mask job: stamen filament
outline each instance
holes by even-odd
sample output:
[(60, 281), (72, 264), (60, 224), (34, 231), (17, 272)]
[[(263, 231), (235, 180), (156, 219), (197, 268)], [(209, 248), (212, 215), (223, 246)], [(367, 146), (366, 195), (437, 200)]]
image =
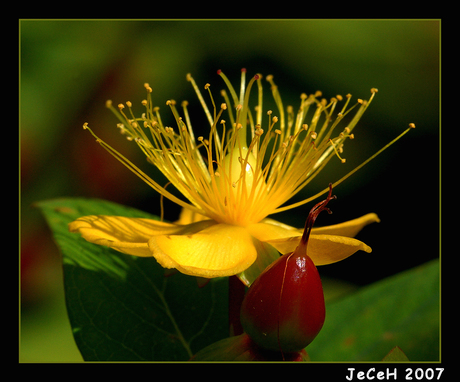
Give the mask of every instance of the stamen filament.
[(89, 130), (91, 134), (95, 137), (98, 143), (118, 160), (134, 173), (140, 177), (144, 181), (158, 192), (162, 194), (172, 201), (181, 206), (192, 210), (198, 213), (202, 213), (203, 211), (179, 199), (175, 196), (167, 191), (164, 188), (154, 181), (140, 169), (114, 149), (103, 141), (89, 128), (87, 123), (83, 124), (84, 129)]
[[(406, 130), (367, 159), (358, 166), (349, 172), (341, 178), (332, 184), (333, 189), (334, 188), (344, 181), (375, 158), (392, 145), (406, 134), (412, 129), (416, 127), (412, 122)], [(320, 192), (302, 201), (286, 206), (275, 209), (272, 213), (277, 213), (289, 210), (298, 207), (307, 203), (319, 197), (328, 192), (329, 188), (326, 188)]]

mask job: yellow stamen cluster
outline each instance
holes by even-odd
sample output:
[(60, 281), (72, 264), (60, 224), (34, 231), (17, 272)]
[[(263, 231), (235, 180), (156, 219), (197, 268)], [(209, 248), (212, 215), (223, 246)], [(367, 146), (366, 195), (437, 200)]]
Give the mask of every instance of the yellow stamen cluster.
[[(204, 87), (208, 92), (213, 107), (211, 112), (192, 76), (187, 75), (198, 97), (210, 126), (208, 135), (195, 138), (186, 102), (181, 102), (182, 118), (173, 99), (166, 102), (175, 118), (176, 128), (163, 125), (158, 106), (154, 108), (151, 96), (152, 88), (146, 83), (147, 97), (142, 103), (146, 110), (141, 117), (134, 117), (131, 102), (120, 104), (115, 108), (109, 100), (106, 104), (120, 120), (118, 128), (130, 140), (134, 140), (146, 156), (148, 161), (156, 166), (189, 202), (182, 200), (173, 195), (115, 150), (96, 137), (101, 145), (162, 195), (183, 206), (219, 222), (243, 226), (258, 222), (267, 216), (306, 203), (320, 194), (291, 205), (280, 207), (310, 182), (335, 155), (343, 162), (341, 155), (345, 139), (354, 137), (352, 131), (375, 95), (378, 89), (372, 89), (369, 101), (360, 100), (350, 108), (351, 95), (334, 97), (328, 101), (318, 92), (310, 95), (302, 94), (296, 116), (292, 107), (284, 108), (277, 88), (271, 75), (266, 78), (270, 85), (279, 116), (274, 116), (272, 111), (267, 111), (268, 121), (263, 129), (262, 89), (262, 75), (256, 75), (246, 84), (246, 71), (242, 70), (241, 84), (239, 97), (225, 75), (221, 71), (217, 71), (227, 85), (230, 95), (225, 91), (220, 92), (225, 101), (217, 108), (208, 83)], [(249, 106), (249, 93), (255, 84), (258, 90), (258, 102), (253, 112)], [(338, 125), (354, 107), (356, 112), (343, 129), (337, 133)], [(341, 101), (345, 101), (340, 110), (336, 113)]]

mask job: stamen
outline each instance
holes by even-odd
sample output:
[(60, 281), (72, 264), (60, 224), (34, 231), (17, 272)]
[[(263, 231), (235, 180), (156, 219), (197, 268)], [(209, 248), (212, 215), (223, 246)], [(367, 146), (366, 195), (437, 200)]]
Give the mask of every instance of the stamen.
[(186, 76), (187, 81), (191, 82), (193, 87), (202, 106), (204, 110), (208, 120), (208, 121), (212, 127), (213, 123), (213, 120), (206, 104), (203, 98), (199, 89), (190, 73)]
[(334, 143), (331, 138), (330, 140), (329, 138), (329, 141), (333, 148), (335, 153), (337, 156), (341, 161), (341, 163), (345, 163), (346, 161), (346, 159), (345, 159), (340, 156), (335, 144)]
[(239, 99), (241, 104), (243, 104), (246, 91), (245, 90), (245, 86), (246, 72), (247, 72), (245, 68), (242, 68), (241, 71), (241, 82), (240, 91), (240, 95)]
[[(146, 108), (140, 118), (133, 115), (131, 100), (114, 106), (109, 99), (105, 104), (119, 120), (117, 126), (127, 139), (136, 143), (146, 156), (149, 163), (154, 164), (189, 202), (178, 199), (116, 151), (97, 137), (85, 123), (83, 128), (88, 130), (107, 151), (162, 195), (182, 206), (220, 222), (243, 225), (257, 222), (269, 215), (302, 205), (325, 193), (327, 189), (307, 199), (283, 207), (279, 207), (309, 183), (326, 165), (335, 154), (343, 164), (346, 160), (341, 157), (345, 140), (354, 138), (353, 130), (378, 90), (372, 87), (369, 101), (360, 99), (349, 108), (351, 95), (337, 95), (327, 100), (319, 90), (312, 94), (302, 93), (297, 115), (292, 106), (284, 107), (278, 88), (271, 75), (266, 76), (278, 111), (276, 117), (272, 110), (267, 111), (268, 118), (264, 116), (262, 105), (263, 97), (262, 76), (258, 73), (246, 82), (246, 71), (242, 68), (239, 95), (221, 70), (217, 72), (228, 88), (220, 92), (224, 102), (220, 103), (213, 97), (209, 82), (205, 86), (214, 112), (208, 107), (199, 88), (190, 74), (186, 76), (195, 91), (210, 125), (209, 135), (200, 135), (196, 140), (191, 124), (187, 101), (182, 101), (180, 111), (176, 107), (176, 101), (171, 99), (166, 102), (176, 122), (176, 126), (167, 126), (163, 124), (158, 107), (152, 105), (152, 89), (148, 83), (144, 84), (148, 96), (140, 103)], [(406, 131), (355, 169), (333, 184), (338, 185), (404, 135)], [(334, 132), (339, 123), (355, 108), (356, 113), (341, 133)], [(255, 108), (249, 106), (250, 91), (256, 81), (258, 90), (258, 100)], [(224, 112), (229, 114), (224, 118), (230, 121), (228, 126), (223, 117)]]
[(229, 90), (233, 100), (233, 105), (237, 106), (239, 102), (235, 91), (232, 85), (228, 79), (223, 72), (219, 69), (217, 72), (218, 75), (223, 79), (227, 86), (228, 90)]
[[(412, 129), (416, 127), (414, 123), (410, 123), (408, 129), (407, 129), (394, 139), (383, 147), (378, 151), (358, 166), (349, 172), (337, 181), (332, 184), (332, 187), (335, 187), (344, 181), (371, 161), (392, 145), (406, 134)], [(329, 190), (325, 189), (320, 192), (300, 202), (276, 209), (273, 213), (283, 212), (284, 211), (298, 207), (307, 203), (319, 197)]]

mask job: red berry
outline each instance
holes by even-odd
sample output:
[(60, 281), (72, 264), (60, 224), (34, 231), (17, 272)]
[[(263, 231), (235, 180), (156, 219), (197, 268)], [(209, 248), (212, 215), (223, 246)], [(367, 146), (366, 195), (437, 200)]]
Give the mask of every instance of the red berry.
[(331, 185), (328, 198), (314, 207), (309, 213), (302, 238), (298, 246), (294, 252), (282, 256), (268, 267), (264, 271), (253, 283), (247, 293), (241, 307), (241, 323), (244, 330), (256, 344), (265, 349), (286, 352), (296, 352), (303, 349), (312, 342), (322, 328), (325, 318), (325, 309), (324, 296), (320, 277), (315, 265), (308, 255), (307, 245), (311, 229), (316, 218), (321, 211), (327, 210), (330, 214), (330, 210), (325, 207), (329, 200), (336, 197), (331, 196)]

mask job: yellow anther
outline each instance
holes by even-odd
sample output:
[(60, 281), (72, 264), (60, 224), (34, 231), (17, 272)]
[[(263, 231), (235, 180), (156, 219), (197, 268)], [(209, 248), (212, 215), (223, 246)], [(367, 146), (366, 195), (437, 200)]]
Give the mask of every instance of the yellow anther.
[(341, 163), (345, 163), (346, 161), (346, 159), (342, 158), (339, 153), (339, 151), (343, 151), (343, 149), (341, 148), (338, 150), (334, 144), (332, 140), (333, 139), (329, 139), (329, 141), (331, 144), (338, 158), (340, 159)]
[(256, 135), (261, 136), (264, 132), (264, 130), (260, 128), (256, 130), (255, 133)]

